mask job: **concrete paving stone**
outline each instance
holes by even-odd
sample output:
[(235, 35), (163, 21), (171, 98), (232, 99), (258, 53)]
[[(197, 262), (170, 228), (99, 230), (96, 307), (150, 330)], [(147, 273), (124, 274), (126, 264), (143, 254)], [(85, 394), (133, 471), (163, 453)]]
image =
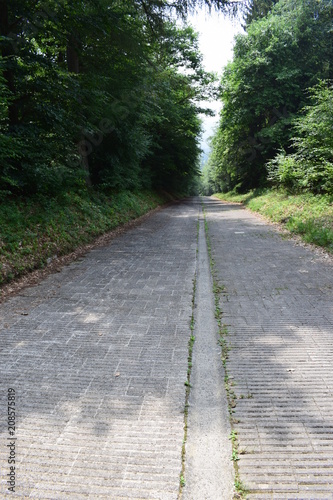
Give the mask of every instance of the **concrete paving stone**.
[(300, 493), (306, 492), (310, 492), (313, 494), (314, 498), (320, 493), (326, 493), (326, 495), (330, 495), (330, 498), (332, 498), (332, 484), (322, 485), (311, 484), (311, 485), (306, 486), (300, 485), (299, 488)]
[(300, 482), (299, 480), (300, 487), (303, 486), (312, 485), (316, 484), (317, 485), (324, 485), (328, 486), (333, 484), (333, 479), (331, 475), (327, 475), (321, 474), (323, 475), (311, 474), (307, 474), (305, 478), (303, 475), (303, 480), (301, 475), (300, 477)]
[(60, 498), (73, 498), (77, 500), (81, 500), (89, 498), (89, 492), (83, 492), (71, 491), (65, 488), (58, 490), (53, 491), (48, 484), (48, 488), (40, 489), (38, 491), (34, 490), (30, 493), (29, 498), (34, 498), (42, 500), (57, 500)]
[(173, 500), (175, 497), (175, 492), (157, 491), (153, 492), (149, 490), (140, 489), (139, 493), (135, 490), (127, 489), (123, 488), (115, 489), (100, 488), (95, 487), (89, 496), (89, 498), (94, 499), (96, 498), (105, 499), (106, 495), (110, 494), (110, 498), (117, 500), (127, 499), (138, 500)]
[[(317, 492), (315, 493), (315, 497), (313, 493), (308, 493), (304, 492), (302, 493), (294, 494), (291, 496), (286, 497), (285, 495), (273, 494), (271, 498), (273, 499), (271, 500), (331, 500), (332, 496), (331, 495), (327, 496), (327, 493), (321, 494), (323, 493)], [(251, 496), (251, 500), (257, 497), (252, 497), (252, 494)]]
[(251, 482), (249, 485), (250, 488), (256, 489), (259, 491), (265, 491), (269, 492), (273, 491), (277, 493), (282, 491), (286, 495), (290, 495), (290, 493), (299, 493), (299, 487), (297, 481), (293, 482), (283, 481), (283, 478), (277, 478), (274, 482), (270, 483), (269, 479), (266, 479), (267, 483), (265, 482), (261, 483), (259, 478), (255, 483)]
[(250, 484), (249, 499), (290, 498), (332, 498), (332, 460), (333, 454), (332, 417), (333, 307), (333, 269), (331, 264), (309, 249), (282, 238), (273, 227), (238, 205), (226, 204), (210, 199), (204, 199), (206, 214), (218, 281), (225, 286), (225, 293), (221, 295), (222, 322), (228, 326), (227, 341), (231, 348), (227, 365), (229, 374), (235, 382), (234, 390), (237, 397), (234, 417), (238, 419), (234, 425), (241, 446), (252, 448), (252, 452), (241, 455), (238, 463), (241, 477)]

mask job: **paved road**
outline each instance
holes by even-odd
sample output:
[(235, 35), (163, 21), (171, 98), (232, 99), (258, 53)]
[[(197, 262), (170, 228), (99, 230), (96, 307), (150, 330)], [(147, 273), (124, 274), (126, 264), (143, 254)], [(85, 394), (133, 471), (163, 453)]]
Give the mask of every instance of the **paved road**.
[(284, 239), (254, 215), (237, 205), (222, 205), (218, 201), (207, 200), (205, 204), (213, 253), (220, 282), (225, 285), (227, 293), (221, 300), (224, 324), (228, 325), (230, 347), (228, 370), (235, 383), (234, 389), (238, 399), (234, 415), (241, 449), (247, 452), (238, 460), (242, 480), (252, 492), (247, 498), (261, 500), (276, 499), (333, 499), (333, 266), (323, 263), (313, 252)]
[[(142, 224), (43, 281), (40, 285), (26, 289), (0, 306), (0, 497), (56, 499), (178, 499), (184, 424), (184, 403), (194, 279), (197, 262), (197, 223), (199, 212), (198, 199), (159, 211)], [(241, 478), (250, 491), (249, 499), (333, 499), (333, 353), (332, 266), (319, 261), (315, 254), (286, 240), (253, 215), (239, 207), (205, 199), (207, 219), (219, 281), (227, 287), (221, 301), (224, 323), (228, 325), (230, 350), (228, 369), (234, 381), (237, 400), (234, 416), (242, 453), (239, 463)], [(7, 429), (7, 390), (15, 388), (17, 425), (13, 441)], [(15, 453), (15, 495), (8, 491), (9, 455)], [(216, 500), (229, 500), (216, 494)]]
[(1, 335), (0, 371), (1, 388), (0, 413), (0, 498), (12, 494), (6, 490), (9, 451), (7, 426), (5, 420), (7, 388), (14, 388), (16, 392), (17, 424), (17, 464), (16, 496), (27, 498), (60, 499), (64, 498), (119, 499), (124, 498), (147, 499), (176, 499), (178, 495), (184, 427), (184, 402), (193, 289), (196, 261), (198, 205), (187, 203), (172, 206), (155, 214), (141, 225), (116, 239), (109, 246), (95, 249), (84, 258), (63, 269), (61, 273), (49, 277), (38, 286), (26, 289), (0, 307)]
[(213, 292), (213, 282), (210, 269), (210, 263), (206, 240), (204, 219), (201, 208), (199, 217), (198, 238), (198, 248), (194, 318), (194, 332), (195, 340), (192, 359), (191, 381), (187, 425), (185, 472), (186, 484), (181, 495), (183, 500), (199, 500), (233, 499), (235, 473), (231, 459), (232, 453), (232, 445), (230, 439), (231, 430), (227, 398), (224, 385), (225, 373), (221, 359), (221, 348), (219, 344), (219, 333), (218, 326), (215, 316), (215, 300)]

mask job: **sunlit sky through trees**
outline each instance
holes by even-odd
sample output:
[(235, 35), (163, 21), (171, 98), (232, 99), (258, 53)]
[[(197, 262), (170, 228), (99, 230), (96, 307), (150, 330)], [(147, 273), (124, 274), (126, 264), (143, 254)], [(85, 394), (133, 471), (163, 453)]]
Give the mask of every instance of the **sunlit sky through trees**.
[[(210, 14), (207, 9), (203, 8), (195, 14), (188, 17), (189, 22), (199, 34), (200, 48), (204, 58), (204, 65), (206, 70), (218, 73), (220, 79), (223, 68), (233, 57), (233, 39), (236, 34), (243, 32), (239, 18), (232, 19), (227, 16), (213, 11)], [(203, 116), (203, 126), (204, 130), (201, 147), (204, 151), (204, 161), (207, 156), (209, 149), (208, 141), (213, 132), (214, 128), (218, 121), (218, 113), (221, 108), (221, 101), (211, 102), (210, 106), (217, 114), (213, 117)]]

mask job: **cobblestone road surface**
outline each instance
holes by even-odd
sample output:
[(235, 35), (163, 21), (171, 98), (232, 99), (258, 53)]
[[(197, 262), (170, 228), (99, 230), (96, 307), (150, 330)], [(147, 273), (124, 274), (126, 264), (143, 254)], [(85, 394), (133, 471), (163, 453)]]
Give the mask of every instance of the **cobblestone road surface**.
[(16, 484), (15, 497), (53, 499), (73, 498), (110, 499), (130, 498), (141, 499), (176, 499), (179, 487), (182, 443), (184, 435), (184, 403), (194, 275), (195, 271), (198, 206), (185, 204), (172, 206), (155, 214), (141, 225), (116, 239), (109, 246), (95, 249), (84, 258), (63, 269), (61, 273), (50, 276), (38, 286), (27, 289), (0, 306), (1, 343), (0, 362), (1, 396), (0, 405), (0, 498), (12, 494), (7, 491), (9, 444), (5, 414), (7, 410), (7, 388), (14, 388), (16, 392), (17, 430), (16, 435)]
[(264, 500), (275, 499), (333, 499), (333, 268), (311, 251), (284, 239), (256, 216), (239, 206), (206, 199), (205, 203), (210, 235), (219, 281), (226, 286), (226, 293), (222, 298), (223, 322), (228, 325), (228, 340), (232, 348), (229, 355), (228, 368), (235, 385), (234, 389), (237, 396), (234, 418), (240, 421), (234, 426), (238, 432), (240, 449), (245, 451), (238, 463), (242, 480), (251, 492), (247, 498)]
[[(160, 211), (107, 246), (98, 248), (36, 286), (26, 289), (0, 306), (0, 497), (55, 499), (177, 499), (184, 432), (184, 402), (193, 287), (196, 263), (198, 202), (193, 200)], [(258, 218), (240, 207), (204, 198), (212, 248), (220, 282), (227, 287), (221, 303), (231, 349), (227, 368), (234, 381), (237, 400), (234, 416), (242, 454), (238, 463), (242, 480), (250, 491), (249, 500), (333, 499), (333, 273), (332, 266), (322, 261), (311, 251), (286, 240)], [(9, 457), (13, 441), (7, 429), (7, 390), (15, 388), (17, 425), (15, 432), (16, 487), (14, 495), (8, 491)]]

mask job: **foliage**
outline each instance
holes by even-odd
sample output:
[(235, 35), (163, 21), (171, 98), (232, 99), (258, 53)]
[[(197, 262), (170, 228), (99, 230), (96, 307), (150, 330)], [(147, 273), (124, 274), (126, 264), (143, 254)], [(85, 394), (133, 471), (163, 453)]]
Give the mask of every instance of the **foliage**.
[(243, 202), (248, 208), (261, 214), (276, 222), (285, 224), (286, 228), (293, 233), (301, 236), (304, 241), (321, 246), (333, 253), (333, 200), (332, 196), (326, 195), (315, 195), (311, 193), (292, 194), (281, 189), (279, 190), (257, 190), (242, 194), (229, 193), (215, 195), (221, 199), (230, 202)]
[[(204, 72), (198, 50), (197, 37), (189, 27), (178, 28), (175, 21), (175, 12), (185, 17), (187, 12), (201, 2), (192, 0), (123, 0), (54, 1), (0, 0), (0, 160), (0, 189), (2, 194), (10, 192), (15, 195), (48, 194), (52, 196), (60, 190), (92, 184), (102, 189), (133, 189), (154, 186), (188, 189), (197, 173), (199, 122), (197, 118), (198, 102), (207, 87), (210, 93), (212, 78)], [(222, 0), (206, 0), (200, 3), (225, 10), (230, 2)]]
[(311, 104), (305, 107), (301, 115), (295, 119), (294, 126), (295, 135), (292, 140), (292, 145), (295, 152), (291, 154), (287, 154), (283, 151), (268, 163), (268, 169), (270, 178), (275, 184), (284, 186), (293, 189), (306, 189), (315, 192), (322, 192), (333, 193), (333, 86), (322, 83), (312, 89), (311, 94)]
[(252, 21), (260, 19), (267, 16), (270, 11), (274, 5), (279, 1), (277, 0), (249, 0), (242, 3), (244, 4), (240, 6), (241, 11), (242, 11), (245, 23), (245, 28), (249, 26)]
[(299, 2), (292, 0), (280, 0), (266, 16), (249, 23), (246, 34), (237, 36), (234, 51), (234, 60), (225, 69), (221, 84), (221, 95), (223, 103), (219, 128), (213, 141), (213, 151), (209, 167), (212, 172), (210, 176), (223, 192), (237, 187), (241, 191), (267, 184), (266, 162), (273, 159), (282, 148), (289, 152), (291, 148), (290, 141), (293, 134), (293, 120), (299, 111), (307, 102), (307, 89), (317, 83), (319, 79), (332, 78), (333, 65), (332, 24), (333, 4), (328, 0), (303, 0)]

